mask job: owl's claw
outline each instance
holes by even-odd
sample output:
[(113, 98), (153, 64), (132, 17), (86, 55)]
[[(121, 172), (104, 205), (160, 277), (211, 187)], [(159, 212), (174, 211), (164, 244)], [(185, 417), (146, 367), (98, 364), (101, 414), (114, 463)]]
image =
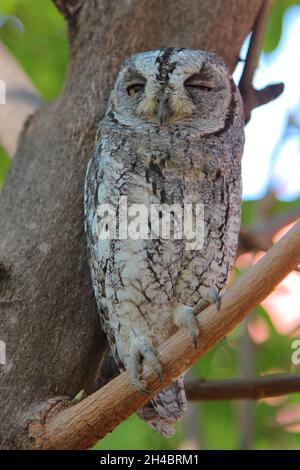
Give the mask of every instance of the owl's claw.
[(188, 330), (190, 334), (195, 348), (197, 348), (197, 339), (199, 335), (199, 326), (197, 316), (199, 313), (210, 305), (215, 303), (217, 304), (217, 308), (219, 311), (221, 304), (221, 299), (216, 288), (210, 288), (206, 296), (200, 301), (196, 307), (192, 307), (184, 305), (179, 305), (175, 308), (174, 313), (174, 321), (176, 325), (180, 327), (184, 327)]
[(195, 348), (197, 348), (197, 339), (199, 335), (199, 327), (197, 318), (197, 314), (194, 310), (194, 308), (184, 305), (178, 305), (174, 311), (174, 322), (177, 326), (186, 328), (189, 332), (192, 338), (193, 343)]
[(195, 315), (199, 313), (210, 305), (215, 304), (217, 305), (217, 310), (220, 310), (221, 304), (221, 297), (218, 292), (216, 288), (212, 287), (208, 290), (208, 291), (205, 297), (200, 300), (200, 301), (195, 308), (194, 306)]
[(143, 367), (143, 360), (155, 371), (159, 378), (160, 382), (164, 381), (163, 380), (162, 372), (160, 363), (157, 357), (157, 352), (148, 340), (144, 337), (135, 335), (134, 339), (132, 343), (131, 351), (129, 359), (127, 364), (127, 368), (130, 372), (132, 385), (138, 390), (144, 393), (150, 393), (145, 386), (142, 378), (141, 378)]

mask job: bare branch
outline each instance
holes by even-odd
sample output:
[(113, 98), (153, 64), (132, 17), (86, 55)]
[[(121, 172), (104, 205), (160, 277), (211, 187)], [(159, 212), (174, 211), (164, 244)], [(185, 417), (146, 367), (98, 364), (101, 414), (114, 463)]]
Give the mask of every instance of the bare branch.
[(255, 250), (261, 250), (266, 251), (273, 245), (273, 238), (278, 231), (297, 220), (300, 216), (300, 207), (296, 207), (291, 210), (273, 217), (260, 223), (251, 230), (242, 227), (240, 231), (238, 255)]
[(260, 10), (253, 28), (252, 39), (250, 43), (246, 61), (242, 76), (240, 85), (244, 85), (247, 87), (251, 86), (258, 63), (261, 52), (264, 37), (267, 23), (271, 9), (273, 4), (273, 0), (264, 0)]
[(28, 117), (40, 105), (41, 101), (34, 86), (3, 44), (0, 43), (0, 69), (1, 73), (0, 78), (4, 83), (6, 88), (6, 104), (0, 104), (0, 145), (3, 146), (10, 156), (14, 155), (16, 151), (19, 136), (24, 124)]
[(211, 401), (234, 400), (257, 400), (270, 397), (276, 397), (293, 393), (300, 393), (300, 375), (274, 374), (255, 378), (250, 378), (209, 381), (203, 380), (188, 382), (185, 386), (187, 397), (190, 401)]
[(245, 121), (249, 121), (252, 109), (267, 103), (277, 98), (283, 91), (284, 87), (283, 83), (272, 84), (260, 90), (255, 90), (252, 84), (255, 72), (261, 52), (265, 31), (273, 0), (264, 0), (260, 11), (256, 20), (251, 38), (249, 47), (243, 72), (239, 85), (239, 88), (244, 101)]
[(215, 304), (198, 315), (200, 332), (197, 348), (193, 348), (191, 338), (185, 330), (181, 329), (159, 348), (159, 358), (163, 368), (164, 381), (160, 383), (155, 373), (145, 366), (144, 375), (151, 393), (146, 395), (134, 390), (130, 383), (129, 373), (123, 373), (108, 384), (76, 405), (66, 409), (49, 419), (43, 415), (43, 420), (37, 420), (29, 426), (30, 447), (41, 449), (86, 449), (113, 429), (153, 396), (190, 367), (201, 356), (235, 327), (258, 304), (300, 263), (300, 220), (283, 238), (279, 240), (257, 264), (245, 272), (223, 296), (220, 311)]

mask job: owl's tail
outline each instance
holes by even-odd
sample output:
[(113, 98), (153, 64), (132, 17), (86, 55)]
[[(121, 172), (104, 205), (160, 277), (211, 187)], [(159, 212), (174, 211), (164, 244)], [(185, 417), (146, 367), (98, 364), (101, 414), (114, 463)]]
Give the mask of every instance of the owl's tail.
[(181, 419), (186, 409), (187, 405), (186, 395), (184, 390), (183, 377), (182, 377), (161, 392), (145, 405), (137, 411), (138, 415), (154, 429), (165, 437), (170, 437), (174, 434), (176, 422)]

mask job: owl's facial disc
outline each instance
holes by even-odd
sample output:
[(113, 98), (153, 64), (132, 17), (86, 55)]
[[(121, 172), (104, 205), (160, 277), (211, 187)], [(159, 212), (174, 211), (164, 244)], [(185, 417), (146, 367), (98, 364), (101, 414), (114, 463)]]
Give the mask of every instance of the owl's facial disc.
[(195, 109), (195, 106), (191, 98), (186, 92), (183, 82), (185, 78), (184, 76), (179, 77), (175, 77), (172, 83), (166, 80), (158, 80), (156, 74), (152, 75), (143, 74), (138, 70), (130, 67), (124, 75), (123, 84), (123, 93), (125, 93), (127, 103), (126, 107), (130, 108), (135, 116), (143, 121), (161, 125), (180, 120), (184, 117), (192, 115)]
[(234, 98), (234, 86), (223, 62), (212, 53), (197, 51), (170, 48), (165, 50), (148, 52), (137, 54), (127, 60), (118, 77), (111, 101), (114, 115), (119, 122), (126, 125), (135, 127), (145, 124), (164, 126), (181, 123), (192, 127), (206, 134), (218, 129), (224, 125)]
[(154, 80), (150, 76), (143, 86), (136, 84), (135, 88), (140, 97), (136, 108), (135, 115), (142, 120), (163, 125), (195, 117), (206, 107), (206, 104), (210, 99), (213, 104), (223, 87), (219, 84), (215, 74), (203, 63), (198, 71), (192, 70), (179, 70), (166, 80)]
[(190, 97), (180, 90), (178, 90), (176, 86), (170, 84), (161, 83), (155, 86), (150, 84), (145, 88), (145, 92), (139, 103), (136, 111), (136, 115), (141, 118), (161, 125), (171, 123), (193, 114), (195, 106)]

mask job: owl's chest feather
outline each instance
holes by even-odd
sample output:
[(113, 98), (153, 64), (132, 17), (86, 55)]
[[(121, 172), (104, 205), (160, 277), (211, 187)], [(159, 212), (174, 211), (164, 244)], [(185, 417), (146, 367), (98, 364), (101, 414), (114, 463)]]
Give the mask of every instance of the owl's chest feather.
[[(149, 133), (142, 136), (130, 133), (120, 134), (116, 132), (102, 134), (102, 147), (100, 161), (102, 180), (104, 186), (114, 184), (114, 193), (126, 195), (131, 203), (146, 203), (151, 202), (165, 204), (181, 203), (185, 200), (193, 203), (198, 197), (205, 202), (218, 189), (214, 182), (231, 171), (229, 153), (227, 148), (220, 152), (220, 147), (217, 152), (213, 145), (207, 145), (206, 142), (194, 136), (179, 131), (170, 135), (166, 132)], [(103, 189), (103, 199), (107, 198), (107, 191)]]

